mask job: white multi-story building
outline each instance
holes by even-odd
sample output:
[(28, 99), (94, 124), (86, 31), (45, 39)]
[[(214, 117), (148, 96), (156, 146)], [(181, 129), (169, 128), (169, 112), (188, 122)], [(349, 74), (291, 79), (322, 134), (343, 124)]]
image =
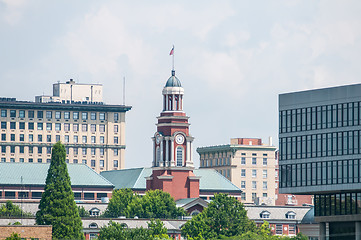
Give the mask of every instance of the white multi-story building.
[[(79, 88), (81, 93), (77, 93), (78, 86), (73, 80), (66, 83), (54, 83), (54, 95), (45, 100), (38, 96), (35, 102), (17, 101), (13, 98), (0, 98), (0, 162), (49, 162), (51, 158), (51, 146), (59, 140), (65, 145), (67, 153), (67, 163), (81, 163), (86, 164), (98, 172), (105, 170), (124, 169), (125, 141), (125, 114), (132, 107), (121, 105), (110, 105), (102, 103), (102, 85), (82, 84)], [(69, 100), (69, 89), (73, 89)], [(85, 92), (88, 88), (93, 90)]]
[(275, 193), (276, 185), (276, 173), (275, 169), (276, 163), (275, 156), (276, 146), (262, 144), (262, 140), (253, 138), (236, 138), (231, 140), (231, 144), (214, 146), (202, 147), (198, 148), (197, 151), (200, 156), (200, 168), (211, 168), (216, 170), (242, 190), (241, 201), (244, 203), (254, 203), (270, 205), (275, 205), (275, 201), (277, 197)]

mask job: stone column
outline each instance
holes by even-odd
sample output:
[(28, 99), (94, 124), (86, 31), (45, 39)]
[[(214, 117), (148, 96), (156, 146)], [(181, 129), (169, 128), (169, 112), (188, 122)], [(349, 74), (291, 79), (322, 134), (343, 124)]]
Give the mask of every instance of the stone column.
[(319, 225), (319, 240), (326, 240), (326, 223), (324, 222), (320, 222)]
[(172, 109), (174, 112), (175, 108), (175, 97), (176, 96), (172, 95)]
[(190, 162), (190, 143), (188, 140), (186, 143), (186, 162), (185, 166), (188, 166)]
[(174, 156), (174, 142), (173, 140), (175, 139), (171, 138), (170, 139), (171, 145), (170, 149), (171, 147), (170, 151), (171, 155), (170, 158), (170, 162), (171, 166), (177, 166), (175, 165)]
[(154, 138), (153, 140), (153, 167), (157, 166), (156, 165), (156, 143)]
[(355, 240), (361, 240), (361, 222), (357, 221), (359, 222), (355, 222)]
[(169, 140), (167, 137), (165, 141), (166, 141), (166, 150), (165, 148), (166, 152), (165, 150), (166, 154), (165, 158), (166, 162), (166, 165), (169, 166), (170, 166), (169, 157)]
[(160, 146), (160, 166), (163, 166), (164, 168), (163, 153), (163, 137), (161, 137)]

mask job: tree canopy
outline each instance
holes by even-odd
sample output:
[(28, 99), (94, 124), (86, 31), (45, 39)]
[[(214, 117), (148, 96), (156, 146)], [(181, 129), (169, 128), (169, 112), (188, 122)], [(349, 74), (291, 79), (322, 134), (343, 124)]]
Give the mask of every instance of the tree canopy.
[(39, 205), (39, 209), (36, 215), (36, 223), (39, 225), (52, 225), (53, 232), (52, 233), (54, 239), (84, 239), (84, 235), (82, 232), (82, 224), (77, 207), (74, 200), (74, 195), (72, 191), (70, 179), (65, 161), (66, 155), (65, 146), (58, 141), (52, 148), (52, 154), (51, 163), (47, 175), (45, 188)]
[(0, 208), (0, 216), (7, 217), (27, 217), (34, 216), (30, 213), (24, 212), (20, 207), (14, 204), (9, 200), (5, 202), (7, 203), (1, 205)]
[(174, 200), (169, 193), (158, 190), (153, 190), (147, 191), (144, 196), (140, 196), (136, 194), (130, 189), (120, 189), (118, 190), (114, 190), (112, 197), (104, 214), (104, 217), (116, 217), (125, 216), (129, 218), (132, 218), (136, 216), (140, 218), (175, 218), (186, 215), (186, 212), (181, 208), (177, 208)]
[(135, 239), (140, 240), (150, 240), (165, 239), (169, 239), (167, 234), (167, 230), (164, 226), (163, 222), (158, 219), (152, 220), (148, 223), (148, 228), (143, 228), (143, 227), (132, 229), (128, 229), (126, 225), (110, 221), (108, 226), (102, 227), (99, 233), (98, 240), (116, 240), (120, 239), (127, 240), (131, 240)]

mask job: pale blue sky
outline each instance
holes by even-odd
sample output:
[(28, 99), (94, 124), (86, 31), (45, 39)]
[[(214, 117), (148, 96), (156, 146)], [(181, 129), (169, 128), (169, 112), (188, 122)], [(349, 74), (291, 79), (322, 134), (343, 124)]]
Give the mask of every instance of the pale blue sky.
[[(176, 74), (181, 81), (185, 90), (184, 108), (190, 119), (191, 126), (190, 131), (195, 138), (194, 147), (229, 143), (229, 139), (235, 137), (260, 137), (267, 142), (270, 135), (277, 141), (278, 124), (277, 99), (279, 93), (355, 83), (360, 83), (361, 69), (361, 1), (317, 1), (313, 0), (255, 1), (96, 1), (0, 0), (0, 96), (15, 97), (20, 100), (34, 100), (34, 95), (51, 94), (53, 83), (71, 78), (78, 82), (102, 83), (104, 87), (104, 98), (107, 103), (122, 104), (122, 78), (126, 77), (126, 103), (134, 108), (127, 113), (126, 138), (127, 144), (126, 167), (151, 166), (152, 146), (151, 138), (156, 130), (156, 119), (162, 108), (162, 89), (170, 74), (172, 62), (169, 52), (174, 43)], [(194, 159), (198, 166), (198, 154), (194, 151)]]

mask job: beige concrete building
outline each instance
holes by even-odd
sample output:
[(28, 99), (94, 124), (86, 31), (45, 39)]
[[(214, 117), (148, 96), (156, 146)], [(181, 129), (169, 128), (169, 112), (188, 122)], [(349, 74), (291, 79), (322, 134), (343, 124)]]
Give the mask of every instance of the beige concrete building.
[(200, 156), (200, 168), (212, 168), (216, 170), (242, 190), (241, 201), (244, 203), (251, 203), (271, 205), (275, 205), (276, 196), (275, 191), (277, 187), (275, 179), (276, 179), (276, 174), (275, 167), (276, 163), (275, 156), (276, 146), (268, 145), (263, 144), (261, 139), (247, 138), (236, 138), (231, 140), (231, 144), (205, 147), (203, 147), (196, 149)]
[[(110, 105), (102, 103), (102, 86), (95, 87), (91, 85), (82, 84), (83, 91), (76, 93), (77, 84), (71, 80), (64, 84), (54, 83), (54, 89), (60, 89), (59, 96), (54, 96), (58, 93), (53, 94), (54, 102), (50, 96), (45, 100), (38, 96), (35, 102), (17, 101), (13, 98), (0, 98), (0, 120), (1, 124), (0, 129), (0, 162), (35, 162), (40, 163), (49, 162), (51, 158), (51, 148), (54, 143), (61, 141), (66, 146), (67, 156), (67, 162), (72, 163), (82, 163), (86, 164), (98, 172), (105, 170), (115, 170), (124, 168), (125, 143), (125, 113), (131, 109), (131, 106), (117, 105)], [(86, 99), (92, 99), (91, 91), (86, 92), (84, 89), (90, 88), (94, 91), (94, 95), (98, 94), (96, 100), (101, 102), (96, 102), (88, 101)], [(62, 95), (61, 92), (66, 93), (69, 89), (73, 89), (70, 95)], [(85, 101), (74, 101), (69, 98), (78, 99), (85, 99)]]

